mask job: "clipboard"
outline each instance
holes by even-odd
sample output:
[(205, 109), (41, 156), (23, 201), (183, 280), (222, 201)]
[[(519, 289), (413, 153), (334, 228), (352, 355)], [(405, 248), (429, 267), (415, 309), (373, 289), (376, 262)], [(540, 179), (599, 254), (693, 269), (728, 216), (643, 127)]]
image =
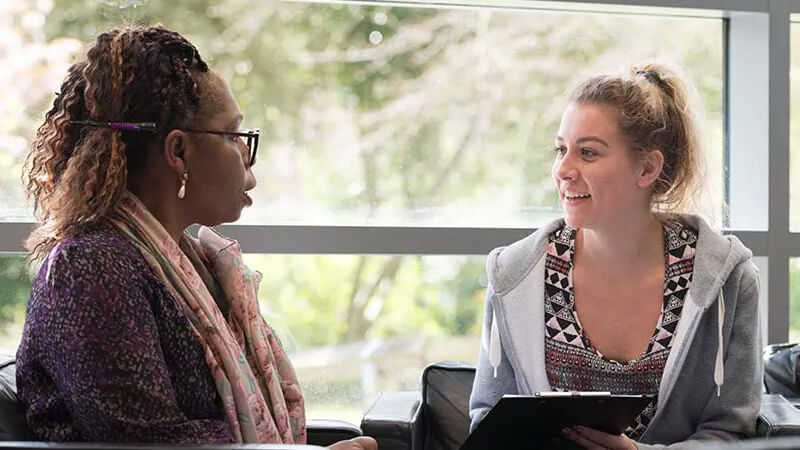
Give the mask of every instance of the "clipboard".
[(654, 397), (650, 395), (613, 395), (609, 392), (541, 392), (532, 396), (504, 395), (484, 418), (461, 446), (461, 450), (480, 450), (495, 449), (514, 450), (576, 448), (560, 435), (563, 428), (575, 425), (581, 425), (613, 434), (621, 434), (632, 423)]

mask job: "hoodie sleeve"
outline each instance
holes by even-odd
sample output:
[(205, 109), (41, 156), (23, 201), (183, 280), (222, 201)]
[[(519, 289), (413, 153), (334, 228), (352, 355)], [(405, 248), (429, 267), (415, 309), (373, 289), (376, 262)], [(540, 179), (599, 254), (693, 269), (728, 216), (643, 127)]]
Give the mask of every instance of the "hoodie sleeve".
[(748, 264), (739, 281), (739, 291), (724, 291), (725, 295), (739, 296), (726, 304), (735, 305), (733, 313), (733, 323), (729, 339), (726, 343), (724, 365), (725, 369), (725, 377), (719, 397), (714, 391), (708, 399), (696, 431), (686, 441), (667, 446), (659, 445), (636, 444), (640, 450), (665, 448), (670, 449), (690, 448), (702, 441), (732, 441), (753, 436), (760, 407), (763, 364), (761, 353), (762, 346), (760, 328), (759, 305), (759, 283), (756, 270), (752, 264)]
[[(487, 413), (500, 399), (505, 394), (517, 394), (516, 379), (512, 367), (501, 348), (498, 335), (492, 332), (494, 314), (491, 300), (494, 294), (491, 283), (487, 288), (481, 340), (481, 345), (476, 373), (469, 404), (471, 421), (470, 426), (470, 433), (474, 430)], [(490, 352), (493, 345), (495, 350)]]

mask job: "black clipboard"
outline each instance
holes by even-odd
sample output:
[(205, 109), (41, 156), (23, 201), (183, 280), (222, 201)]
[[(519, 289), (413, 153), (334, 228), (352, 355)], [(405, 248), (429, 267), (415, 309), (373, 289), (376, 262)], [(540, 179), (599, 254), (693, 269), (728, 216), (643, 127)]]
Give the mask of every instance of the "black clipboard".
[(506, 395), (493, 407), (461, 446), (461, 450), (484, 450), (493, 449), (516, 450), (574, 448), (568, 441), (561, 437), (561, 430), (567, 426), (581, 425), (614, 434), (621, 434), (636, 418), (652, 400), (654, 396), (644, 395), (613, 395), (608, 392), (544, 392), (529, 396)]

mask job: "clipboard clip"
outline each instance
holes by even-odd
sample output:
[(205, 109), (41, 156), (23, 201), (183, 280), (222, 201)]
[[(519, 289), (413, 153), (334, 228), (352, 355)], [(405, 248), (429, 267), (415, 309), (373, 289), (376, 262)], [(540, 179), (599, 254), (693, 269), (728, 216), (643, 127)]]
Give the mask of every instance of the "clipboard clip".
[(612, 395), (610, 391), (546, 391), (542, 392), (538, 392), (534, 393), (534, 397), (545, 398), (553, 398), (576, 397), (609, 397)]

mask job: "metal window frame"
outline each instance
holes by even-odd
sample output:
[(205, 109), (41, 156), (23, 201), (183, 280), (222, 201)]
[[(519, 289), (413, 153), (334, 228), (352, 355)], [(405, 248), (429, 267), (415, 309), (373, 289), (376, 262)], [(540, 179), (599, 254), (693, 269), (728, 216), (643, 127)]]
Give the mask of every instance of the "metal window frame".
[[(792, 13), (800, 13), (800, 0), (627, 0), (593, 1), (556, 0), (546, 2), (522, 0), (407, 0), (385, 1), (357, 1), (357, 3), (442, 7), (491, 7), (521, 9), (554, 9), (570, 11), (604, 11), (616, 13), (658, 13), (723, 17), (727, 21), (725, 42), (726, 68), (725, 114), (727, 175), (726, 189), (731, 211), (729, 232), (738, 236), (758, 257), (762, 280), (766, 337), (769, 343), (786, 341), (789, 329), (789, 258), (800, 257), (800, 233), (790, 231), (790, 145), (789, 126), (790, 104), (790, 22)], [(531, 229), (503, 228), (341, 226), (227, 225), (220, 228), (222, 232), (240, 241), (242, 248), (254, 253), (321, 254), (381, 254), (484, 255), (492, 248), (512, 242), (530, 233)], [(24, 252), (22, 242), (32, 226), (31, 222), (0, 222), (0, 252)]]

